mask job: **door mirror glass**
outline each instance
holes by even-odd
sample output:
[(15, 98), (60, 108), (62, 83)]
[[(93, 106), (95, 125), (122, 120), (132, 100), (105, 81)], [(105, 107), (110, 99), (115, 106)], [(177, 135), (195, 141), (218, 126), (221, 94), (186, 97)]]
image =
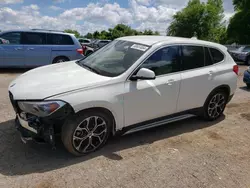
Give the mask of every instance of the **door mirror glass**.
[(155, 73), (153, 71), (146, 68), (141, 68), (137, 73), (137, 74), (132, 76), (131, 79), (132, 80), (139, 80), (137, 79), (144, 80), (151, 80), (155, 79)]

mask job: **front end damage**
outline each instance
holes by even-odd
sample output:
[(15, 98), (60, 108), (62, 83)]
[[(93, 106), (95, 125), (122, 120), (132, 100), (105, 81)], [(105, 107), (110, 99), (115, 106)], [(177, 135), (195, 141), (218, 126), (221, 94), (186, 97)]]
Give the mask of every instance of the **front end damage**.
[(10, 99), (13, 107), (16, 113), (15, 125), (18, 131), (19, 131), (21, 135), (21, 139), (25, 144), (28, 141), (32, 140), (38, 142), (42, 142), (49, 143), (52, 147), (54, 150), (56, 146), (55, 141), (55, 136), (59, 134), (63, 125), (68, 116), (72, 115), (74, 113), (72, 107), (68, 104), (67, 103), (47, 116), (44, 116), (40, 117), (29, 112), (25, 111), (19, 107), (19, 101), (17, 101), (13, 99), (13, 95), (9, 92)]

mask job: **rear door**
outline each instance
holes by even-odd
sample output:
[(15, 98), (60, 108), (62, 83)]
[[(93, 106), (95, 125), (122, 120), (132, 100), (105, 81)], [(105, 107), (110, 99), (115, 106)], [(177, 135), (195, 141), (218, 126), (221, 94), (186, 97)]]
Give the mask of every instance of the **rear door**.
[(201, 46), (189, 45), (182, 45), (182, 51), (181, 70), (182, 68), (181, 76), (182, 82), (181, 82), (179, 98), (177, 110), (180, 112), (183, 111), (200, 107), (202, 107), (205, 101), (209, 94), (216, 86), (215, 76), (216, 74), (216, 67), (212, 65), (211, 55), (207, 48)]
[(22, 44), (21, 43), (22, 32), (9, 32), (1, 35), (0, 34), (0, 38), (2, 38), (8, 41), (8, 43), (0, 44), (0, 50), (1, 66), (4, 67), (23, 67), (25, 66), (24, 53), (24, 49)]
[(46, 45), (46, 33), (30, 32), (25, 32), (23, 33), (22, 42), (23, 46), (24, 44), (25, 60), (25, 65), (28, 67), (33, 67), (45, 65), (50, 64), (51, 56), (51, 47), (48, 45)]
[(75, 46), (74, 42), (71, 37), (70, 35), (53, 33), (48, 33), (47, 36), (47, 43), (52, 46), (51, 58), (51, 62), (57, 57), (62, 56), (60, 57), (65, 57), (70, 60), (80, 59), (82, 56), (77, 52), (77, 48), (81, 48), (79, 41), (77, 41), (79, 45), (80, 46)]

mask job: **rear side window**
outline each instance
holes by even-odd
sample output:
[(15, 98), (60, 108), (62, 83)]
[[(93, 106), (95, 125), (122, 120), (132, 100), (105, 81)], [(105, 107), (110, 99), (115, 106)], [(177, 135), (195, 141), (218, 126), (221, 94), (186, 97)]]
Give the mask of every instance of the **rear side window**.
[(37, 45), (41, 45), (46, 44), (46, 33), (39, 33), (25, 32), (24, 34), (23, 32), (22, 40), (22, 44)]
[(213, 59), (213, 62), (216, 63), (220, 62), (224, 60), (224, 56), (220, 51), (213, 48), (208, 49), (210, 50), (211, 55)]
[(69, 35), (55, 34), (47, 34), (47, 44), (56, 45), (74, 45), (74, 43), (72, 39)]
[(8, 41), (9, 43), (7, 44), (20, 44), (21, 42), (21, 33), (19, 32), (12, 32), (10, 33), (6, 33), (2, 35), (1, 34), (1, 38), (2, 38)]
[(204, 65), (204, 48), (200, 46), (182, 46), (182, 70), (188, 70), (197, 68), (205, 66)]
[(206, 47), (204, 48), (205, 52), (205, 66), (208, 66), (213, 64), (213, 61), (210, 53), (208, 48)]

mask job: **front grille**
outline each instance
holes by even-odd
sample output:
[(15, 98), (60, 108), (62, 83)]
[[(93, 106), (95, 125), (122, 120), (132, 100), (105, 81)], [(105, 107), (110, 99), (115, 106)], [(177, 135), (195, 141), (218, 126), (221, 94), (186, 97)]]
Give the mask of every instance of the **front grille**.
[(16, 113), (18, 110), (18, 106), (16, 101), (14, 100), (13, 95), (10, 91), (9, 94), (10, 101)]

